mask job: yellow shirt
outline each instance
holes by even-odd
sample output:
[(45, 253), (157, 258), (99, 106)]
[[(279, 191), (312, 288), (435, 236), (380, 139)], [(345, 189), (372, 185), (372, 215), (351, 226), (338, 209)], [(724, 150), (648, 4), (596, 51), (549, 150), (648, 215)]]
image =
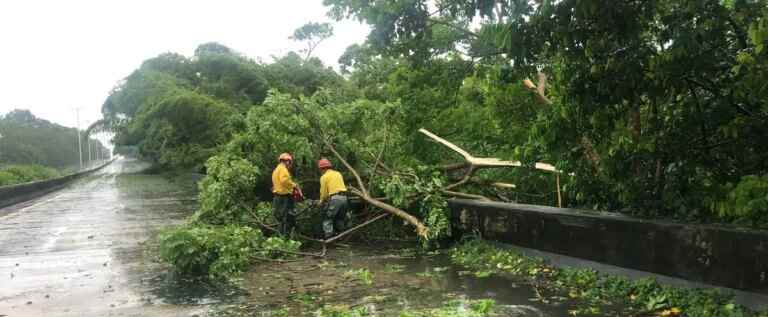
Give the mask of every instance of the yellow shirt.
[(296, 185), (291, 179), (291, 175), (287, 168), (283, 163), (279, 163), (272, 173), (273, 193), (281, 195), (291, 194), (293, 190)]
[(337, 171), (329, 169), (321, 176), (320, 181), (320, 200), (325, 201), (332, 195), (341, 192), (346, 192), (347, 190), (342, 175)]

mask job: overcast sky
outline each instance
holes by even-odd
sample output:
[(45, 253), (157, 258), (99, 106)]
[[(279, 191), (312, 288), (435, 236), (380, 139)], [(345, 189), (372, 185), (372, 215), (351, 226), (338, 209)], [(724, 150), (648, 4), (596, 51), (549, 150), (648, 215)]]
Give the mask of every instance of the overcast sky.
[[(271, 57), (302, 48), (299, 44), (288, 39), (295, 29), (308, 21), (331, 22), (325, 15), (327, 11), (320, 0), (221, 0), (217, 1), (145, 0), (120, 1), (112, 0), (87, 1), (81, 0), (2, 0), (0, 4), (0, 39), (3, 43), (0, 49), (0, 115), (16, 108), (29, 109), (37, 116), (67, 126), (75, 126), (75, 107), (81, 108), (81, 126), (101, 118), (100, 107), (112, 88), (145, 60), (164, 52), (176, 52), (190, 57), (199, 43), (216, 41), (251, 57), (271, 61)], [(347, 46), (364, 41), (369, 28), (355, 21), (334, 22), (334, 37), (321, 44), (314, 54), (336, 68), (338, 58)]]

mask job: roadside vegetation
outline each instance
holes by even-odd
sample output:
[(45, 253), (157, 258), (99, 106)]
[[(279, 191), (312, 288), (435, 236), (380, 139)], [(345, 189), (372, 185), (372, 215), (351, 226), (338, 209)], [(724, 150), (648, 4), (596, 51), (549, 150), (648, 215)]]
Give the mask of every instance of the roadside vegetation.
[(63, 176), (59, 170), (39, 165), (10, 165), (8, 166), (0, 167), (0, 186), (6, 186), (30, 182), (39, 181)]
[[(494, 275), (506, 276), (529, 283), (537, 290), (537, 300), (546, 303), (555, 303), (567, 300), (578, 300), (580, 305), (568, 312), (574, 316), (587, 315), (646, 316), (768, 316), (768, 311), (760, 313), (752, 311), (735, 303), (731, 296), (712, 289), (691, 289), (663, 286), (652, 279), (631, 280), (621, 277), (599, 273), (591, 269), (555, 268), (541, 259), (527, 256), (513, 250), (501, 249), (481, 240), (469, 240), (450, 250), (450, 255), (453, 262), (473, 270), (475, 275), (484, 277)], [(617, 306), (621, 311), (612, 311)]]

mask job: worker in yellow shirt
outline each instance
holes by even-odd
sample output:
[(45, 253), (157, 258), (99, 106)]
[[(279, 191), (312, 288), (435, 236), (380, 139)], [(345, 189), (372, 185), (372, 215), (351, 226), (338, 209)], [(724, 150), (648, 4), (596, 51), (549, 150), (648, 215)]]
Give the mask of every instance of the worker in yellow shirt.
[(346, 194), (347, 190), (341, 173), (333, 169), (331, 162), (324, 158), (318, 161), (318, 167), (321, 171), (320, 186), (320, 202), (324, 213), (323, 228), (326, 239), (338, 233), (344, 228), (348, 207), (348, 202)]
[(291, 168), (293, 159), (291, 155), (287, 153), (282, 153), (279, 157), (279, 162), (272, 174), (273, 210), (273, 215), (279, 223), (279, 230), (281, 234), (286, 235), (290, 234), (295, 227), (294, 202), (292, 195), (294, 190), (297, 186), (293, 181), (289, 169)]

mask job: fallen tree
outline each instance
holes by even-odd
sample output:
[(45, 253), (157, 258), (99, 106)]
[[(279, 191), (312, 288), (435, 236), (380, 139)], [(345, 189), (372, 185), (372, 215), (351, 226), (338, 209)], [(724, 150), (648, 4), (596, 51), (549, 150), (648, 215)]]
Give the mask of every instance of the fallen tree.
[[(360, 172), (348, 162), (346, 158), (337, 151), (336, 147), (330, 140), (334, 138), (328, 134), (317, 116), (303, 107), (300, 102), (296, 101), (292, 103), (296, 111), (308, 121), (309, 125), (320, 143), (354, 176), (357, 186), (349, 188), (350, 193), (358, 197), (372, 207), (379, 209), (402, 219), (407, 223), (415, 227), (415, 232), (422, 238), (426, 240), (430, 239), (430, 228), (417, 217), (401, 208), (387, 202), (391, 197), (374, 198), (370, 193), (371, 186), (366, 184)], [(461, 187), (470, 183), (479, 184), (479, 182), (473, 182), (473, 177), (478, 170), (493, 168), (517, 168), (525, 166), (522, 162), (514, 160), (506, 160), (490, 157), (476, 157), (460, 147), (423, 128), (418, 131), (434, 141), (448, 148), (462, 156), (464, 162), (452, 164), (442, 168), (445, 173), (464, 169), (464, 176), (457, 181), (443, 186), (437, 189), (437, 193), (447, 197), (440, 198), (455, 197), (491, 201), (492, 199), (485, 196), (461, 191)], [(366, 174), (371, 175), (383, 174), (384, 176), (401, 175), (408, 175), (412, 178), (419, 179), (412, 173), (394, 171), (380, 159), (387, 144), (383, 144), (379, 153), (372, 165), (372, 170)], [(562, 205), (559, 177), (560, 172), (551, 164), (537, 162), (533, 165), (535, 169), (555, 173), (557, 180), (558, 205)], [(384, 217), (377, 217), (353, 228), (351, 231), (358, 230)], [(513, 184), (494, 182), (490, 186), (502, 188), (515, 188)], [(409, 200), (419, 199), (417, 192), (408, 196)], [(335, 241), (340, 237), (336, 237), (323, 241), (327, 243)], [(351, 232), (347, 231), (342, 234), (346, 235)], [(488, 184), (480, 184), (482, 187)]]
[[(490, 169), (502, 171), (529, 167), (558, 174), (554, 166), (544, 163), (527, 164), (519, 161), (478, 156), (426, 129), (415, 132), (440, 147), (457, 154), (458, 162), (445, 157), (439, 162), (418, 160), (405, 146), (414, 137), (401, 123), (399, 105), (366, 101), (328, 106), (311, 99), (298, 99), (272, 91), (263, 106), (251, 108), (246, 118), (244, 132), (237, 135), (206, 163), (207, 174), (200, 186), (200, 207), (185, 226), (167, 232), (161, 244), (167, 250), (165, 259), (173, 264), (202, 260), (204, 254), (217, 254), (231, 248), (227, 245), (211, 244), (204, 236), (216, 236), (217, 240), (248, 251), (237, 257), (237, 266), (225, 266), (218, 257), (206, 258), (198, 268), (216, 272), (220, 270), (234, 274), (243, 268), (248, 260), (273, 260), (277, 257), (291, 255), (323, 257), (325, 253), (298, 252), (298, 245), (275, 236), (271, 205), (255, 189), (269, 186), (269, 176), (275, 164), (275, 153), (290, 152), (296, 157), (294, 174), (300, 182), (319, 179), (319, 174), (313, 162), (322, 157), (327, 157), (334, 161), (342, 172), (353, 180), (348, 187), (351, 196), (359, 198), (364, 206), (361, 219), (349, 229), (329, 239), (314, 238), (312, 232), (320, 226), (308, 224), (320, 219), (317, 213), (302, 214), (303, 230), (293, 235), (294, 239), (326, 245), (339, 242), (385, 219), (400, 219), (407, 227), (398, 227), (395, 234), (407, 234), (409, 226), (421, 241), (435, 241), (450, 235), (450, 219), (447, 200), (454, 197), (487, 201), (499, 200), (508, 201), (500, 192), (515, 189), (515, 185), (477, 172)], [(190, 241), (199, 243), (197, 257), (183, 255), (183, 246)], [(246, 243), (250, 236), (260, 236), (258, 244)], [(385, 130), (370, 122), (387, 122)], [(268, 233), (276, 239), (271, 239), (253, 230)]]

